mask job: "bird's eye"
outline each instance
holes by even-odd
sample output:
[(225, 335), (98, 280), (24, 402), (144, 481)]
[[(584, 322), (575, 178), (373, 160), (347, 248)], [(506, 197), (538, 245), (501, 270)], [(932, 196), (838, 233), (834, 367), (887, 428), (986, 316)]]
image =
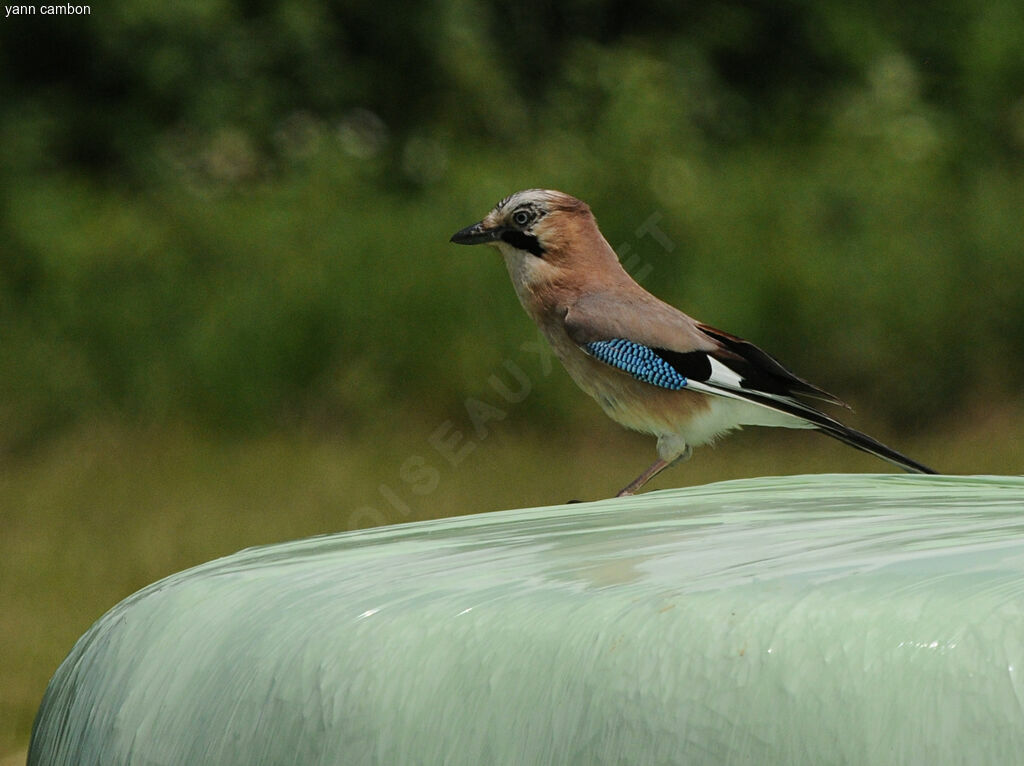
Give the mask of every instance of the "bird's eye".
[(521, 210), (514, 213), (511, 220), (518, 226), (525, 226), (530, 222), (531, 218), (530, 213), (524, 210)]

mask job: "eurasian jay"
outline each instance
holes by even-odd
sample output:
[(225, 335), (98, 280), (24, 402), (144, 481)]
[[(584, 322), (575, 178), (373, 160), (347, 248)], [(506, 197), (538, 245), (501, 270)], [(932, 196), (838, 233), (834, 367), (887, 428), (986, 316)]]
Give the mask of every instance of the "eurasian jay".
[(744, 425), (816, 429), (853, 447), (878, 456), (910, 472), (936, 473), (927, 467), (836, 420), (798, 398), (808, 397), (842, 405), (839, 399), (788, 371), (774, 358), (746, 340), (697, 321), (648, 293), (624, 270), (585, 202), (558, 191), (530, 189), (506, 197), (481, 221), (457, 232), (450, 240), (458, 244), (488, 244), (499, 248), (522, 306), (548, 339), (551, 347), (577, 385), (594, 398), (611, 418), (625, 427), (657, 436), (658, 460), (617, 494), (630, 495), (667, 467), (690, 456), (692, 449)]

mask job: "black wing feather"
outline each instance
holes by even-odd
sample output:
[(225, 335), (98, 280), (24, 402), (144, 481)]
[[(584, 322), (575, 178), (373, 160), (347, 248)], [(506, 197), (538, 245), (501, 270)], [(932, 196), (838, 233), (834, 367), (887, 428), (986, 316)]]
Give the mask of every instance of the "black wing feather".
[(747, 391), (742, 395), (751, 401), (759, 403), (771, 408), (802, 418), (812, 423), (825, 433), (850, 446), (888, 461), (908, 471), (926, 474), (936, 474), (936, 471), (910, 458), (867, 435), (849, 427), (810, 406), (794, 400), (784, 401), (752, 391)]
[(702, 351), (684, 352), (679, 352), (661, 348), (651, 348), (652, 351), (687, 379), (706, 381), (710, 378), (712, 371), (711, 363), (706, 352)]
[(779, 361), (750, 342), (731, 334), (703, 324), (698, 324), (698, 328), (705, 334), (721, 344), (721, 351), (712, 354), (740, 376), (742, 388), (783, 396), (801, 395), (823, 400), (827, 402), (849, 408), (842, 400), (790, 372)]

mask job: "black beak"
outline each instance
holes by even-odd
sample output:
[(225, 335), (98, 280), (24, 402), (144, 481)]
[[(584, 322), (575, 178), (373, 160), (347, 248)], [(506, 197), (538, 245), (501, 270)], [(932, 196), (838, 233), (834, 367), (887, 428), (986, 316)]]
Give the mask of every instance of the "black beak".
[(482, 221), (465, 228), (457, 232), (451, 236), (450, 241), (457, 244), (469, 245), (485, 243), (494, 241), (500, 238), (501, 233), (501, 229), (489, 229), (485, 228)]

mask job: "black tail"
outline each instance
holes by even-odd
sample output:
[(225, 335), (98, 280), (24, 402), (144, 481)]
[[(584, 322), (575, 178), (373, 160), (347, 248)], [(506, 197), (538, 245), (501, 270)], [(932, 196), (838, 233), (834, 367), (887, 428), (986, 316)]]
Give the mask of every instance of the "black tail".
[(837, 421), (827, 418), (832, 422), (828, 425), (818, 424), (821, 431), (848, 445), (881, 458), (909, 472), (925, 474), (936, 474), (936, 471), (907, 457), (901, 453), (881, 443), (867, 435), (843, 425)]
[(937, 474), (938, 472), (911, 459), (865, 434), (850, 428), (812, 407), (790, 398), (782, 399), (752, 391), (743, 391), (744, 397), (769, 407), (801, 418), (815, 425), (819, 430), (848, 445), (883, 459), (909, 472), (925, 474)]

